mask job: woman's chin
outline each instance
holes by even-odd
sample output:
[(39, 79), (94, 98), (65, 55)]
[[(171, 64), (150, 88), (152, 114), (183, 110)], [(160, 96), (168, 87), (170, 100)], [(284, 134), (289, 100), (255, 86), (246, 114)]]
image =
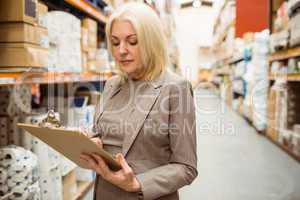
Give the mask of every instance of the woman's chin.
[(126, 66), (126, 67), (121, 66), (121, 70), (125, 73), (129, 75), (130, 74), (134, 73), (135, 71), (136, 70), (129, 68), (131, 67)]

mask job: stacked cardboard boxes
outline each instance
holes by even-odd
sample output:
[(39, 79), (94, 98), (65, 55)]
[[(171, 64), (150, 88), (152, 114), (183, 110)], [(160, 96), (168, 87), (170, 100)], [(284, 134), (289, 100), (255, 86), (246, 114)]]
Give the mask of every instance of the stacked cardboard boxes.
[(83, 71), (87, 72), (88, 71), (94, 71), (96, 68), (96, 62), (97, 42), (97, 22), (94, 20), (90, 18), (86, 18), (82, 20), (81, 35), (81, 39), (82, 57)]
[(266, 131), (267, 136), (271, 138), (272, 140), (277, 141), (278, 141), (278, 123), (276, 119), (276, 96), (278, 96), (278, 92), (274, 89), (271, 89), (268, 96), (268, 111), (267, 116), (268, 124), (267, 133)]
[(109, 58), (107, 49), (103, 47), (97, 48), (98, 45), (100, 41), (97, 40), (97, 22), (89, 18), (86, 18), (82, 20), (81, 34), (81, 38), (82, 60), (82, 71), (87, 72), (95, 72), (100, 73), (108, 71), (112, 71), (111, 70), (109, 63)]
[[(0, 1), (0, 67), (42, 67), (47, 66), (48, 60), (48, 53), (47, 46), (45, 42), (47, 37), (47, 29), (43, 27), (38, 24), (38, 17), (40, 10), (38, 10), (40, 4), (35, 0), (13, 0), (9, 1)], [(43, 12), (45, 12), (46, 6), (44, 6)]]

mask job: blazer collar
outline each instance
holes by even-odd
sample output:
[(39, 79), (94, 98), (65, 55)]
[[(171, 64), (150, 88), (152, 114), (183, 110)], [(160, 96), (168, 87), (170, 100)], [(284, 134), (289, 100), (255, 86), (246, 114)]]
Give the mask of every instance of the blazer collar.
[[(163, 84), (167, 71), (167, 69), (165, 70), (161, 73), (159, 77), (153, 80), (149, 81), (149, 85), (153, 87), (155, 89), (160, 88)], [(117, 94), (122, 88), (122, 78), (119, 77), (118, 81), (117, 81), (109, 87), (113, 88), (112, 89), (112, 92), (110, 98), (111, 98)]]

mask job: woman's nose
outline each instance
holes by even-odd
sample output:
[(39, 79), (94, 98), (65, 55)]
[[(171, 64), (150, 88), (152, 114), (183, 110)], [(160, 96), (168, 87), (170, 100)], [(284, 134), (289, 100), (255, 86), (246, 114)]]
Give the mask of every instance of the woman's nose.
[(128, 51), (127, 46), (125, 42), (121, 42), (120, 44), (119, 51), (120, 54), (126, 54)]

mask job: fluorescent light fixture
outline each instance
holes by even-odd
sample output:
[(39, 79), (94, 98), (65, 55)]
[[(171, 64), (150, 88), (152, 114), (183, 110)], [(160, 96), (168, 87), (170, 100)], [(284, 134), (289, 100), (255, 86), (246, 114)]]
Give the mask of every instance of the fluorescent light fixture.
[(194, 8), (198, 8), (201, 7), (201, 1), (199, 0), (194, 0), (192, 5), (193, 5)]

